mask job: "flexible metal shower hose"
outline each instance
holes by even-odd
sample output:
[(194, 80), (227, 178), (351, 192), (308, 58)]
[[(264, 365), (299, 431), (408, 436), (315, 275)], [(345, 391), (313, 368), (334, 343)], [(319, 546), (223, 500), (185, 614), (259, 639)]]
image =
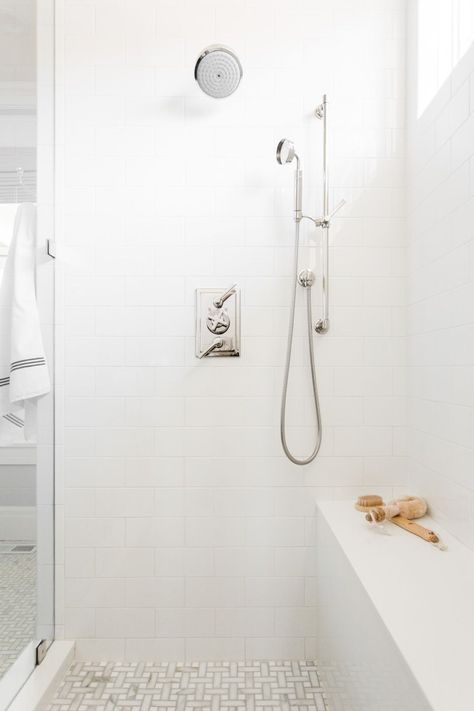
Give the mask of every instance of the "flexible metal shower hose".
[(312, 382), (312, 386), (317, 429), (315, 445), (310, 455), (306, 458), (299, 459), (292, 454), (288, 446), (286, 438), (286, 411), (288, 384), (291, 361), (295, 318), (297, 287), (297, 275), (299, 251), (299, 222), (295, 222), (295, 230), (294, 275), (292, 302), (290, 312), (286, 358), (282, 393), (280, 425), (281, 442), (286, 455), (294, 464), (304, 465), (313, 461), (319, 452), (322, 438), (322, 424), (314, 358), (314, 352), (312, 326), (311, 286), (305, 288), (307, 300), (307, 325), (308, 347)]

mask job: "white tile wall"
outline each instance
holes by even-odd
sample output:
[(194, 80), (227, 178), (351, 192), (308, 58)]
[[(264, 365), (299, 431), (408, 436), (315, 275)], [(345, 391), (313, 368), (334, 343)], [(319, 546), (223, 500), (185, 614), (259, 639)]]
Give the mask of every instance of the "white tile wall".
[[(409, 107), (410, 246), (409, 353), (409, 400), (410, 426), (409, 451), (413, 479), (420, 494), (426, 496), (434, 513), (448, 529), (469, 546), (474, 547), (474, 400), (473, 383), (474, 361), (474, 184), (473, 180), (474, 150), (474, 21), (471, 2), (444, 2), (446, 31), (436, 26), (436, 13), (426, 13), (418, 24), (411, 18), (410, 58)], [(424, 51), (435, 51), (430, 67), (438, 63), (445, 44), (452, 46), (449, 54), (451, 72), (432, 94), (431, 101), (420, 116), (416, 116), (417, 90), (422, 96), (425, 90), (423, 68)], [(423, 38), (438, 31), (445, 39), (426, 48), (422, 43)], [(459, 43), (463, 33), (471, 48), (459, 58)], [(414, 80), (419, 75), (418, 89)]]
[[(406, 295), (403, 152), (404, 0), (358, 1), (295, 0), (58, 0), (58, 157), (64, 172), (64, 195), (58, 198), (64, 278), (65, 368), (65, 635), (77, 636), (79, 657), (162, 658), (304, 657), (314, 654), (314, 498), (351, 496), (376, 485), (384, 494), (405, 481), (401, 446), (403, 338), (400, 314)], [(333, 330), (315, 343), (325, 428), (320, 457), (304, 470), (284, 460), (279, 440), (278, 415), (290, 292), (292, 169), (277, 166), (274, 147), (284, 134), (295, 139), (304, 162), (308, 211), (320, 210), (322, 127), (311, 115), (323, 92), (329, 93), (333, 200), (348, 199), (331, 234)], [(243, 357), (229, 361), (196, 361), (193, 341), (194, 289), (205, 285), (225, 287), (236, 280), (243, 291)], [(235, 46), (245, 69), (240, 91), (225, 101), (213, 101), (200, 92), (193, 80), (194, 60), (202, 48), (215, 41)], [(300, 321), (291, 394), (290, 442), (302, 453), (310, 449), (313, 432)]]

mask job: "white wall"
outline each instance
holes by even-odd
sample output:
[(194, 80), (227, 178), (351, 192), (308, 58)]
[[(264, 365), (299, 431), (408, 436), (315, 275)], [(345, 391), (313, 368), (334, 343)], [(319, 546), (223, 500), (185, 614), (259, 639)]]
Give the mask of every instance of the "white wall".
[[(64, 307), (64, 492), (58, 484), (58, 522), (64, 517), (64, 559), (58, 557), (59, 573), (64, 572), (64, 613), (58, 605), (58, 633), (77, 640), (79, 657), (177, 658), (310, 657), (314, 655), (314, 497), (349, 497), (371, 488), (388, 495), (405, 480), (402, 452), (405, 270), (404, 173), (404, 1), (394, 0), (347, 2), (251, 0), (57, 0), (57, 68), (58, 238), (61, 242), (65, 297), (57, 300), (60, 327)], [(332, 330), (315, 342), (325, 430), (320, 457), (304, 470), (284, 460), (279, 442), (278, 415), (287, 326), (292, 248), (292, 168), (277, 167), (274, 148), (285, 134), (296, 141), (306, 169), (307, 211), (320, 210), (322, 127), (311, 114), (325, 90), (329, 95), (335, 202), (342, 196), (349, 200), (332, 233)], [(194, 290), (205, 285), (226, 287), (235, 281), (243, 291), (242, 358), (197, 361), (194, 356)], [(245, 68), (241, 89), (228, 100), (215, 101), (200, 93), (192, 76), (198, 52), (214, 41), (234, 46)], [(300, 323), (293, 393), (291, 442), (301, 454), (310, 450), (313, 431)]]
[[(474, 243), (474, 46), (474, 8), (469, 0), (435, 0), (424, 13), (426, 0), (413, 4), (410, 20), (409, 92), (410, 232), (409, 378), (411, 423), (409, 445), (413, 480), (419, 492), (428, 499), (433, 512), (447, 528), (469, 546), (474, 546)], [(425, 97), (420, 108), (419, 97)]]

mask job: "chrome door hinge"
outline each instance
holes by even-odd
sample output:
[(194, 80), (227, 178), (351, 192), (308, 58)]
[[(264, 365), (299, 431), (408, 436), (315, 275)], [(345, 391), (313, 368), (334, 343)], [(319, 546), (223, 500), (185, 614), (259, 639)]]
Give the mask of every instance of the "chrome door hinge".
[(41, 641), (36, 648), (36, 665), (39, 665), (44, 659), (46, 655), (49, 645), (48, 640), (41, 640)]

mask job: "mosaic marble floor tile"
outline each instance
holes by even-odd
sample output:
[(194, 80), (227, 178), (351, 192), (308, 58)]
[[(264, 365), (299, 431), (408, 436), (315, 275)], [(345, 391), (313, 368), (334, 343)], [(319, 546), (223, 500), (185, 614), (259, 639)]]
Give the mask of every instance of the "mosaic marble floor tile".
[[(0, 542), (0, 678), (4, 674), (27, 644), (34, 638), (36, 619), (36, 551), (35, 546), (24, 541), (5, 542)], [(19, 546), (21, 550), (13, 550)]]
[(310, 661), (261, 661), (255, 662), (136, 663), (105, 663), (77, 662), (71, 666), (47, 711), (238, 711), (327, 711), (315, 663)]

